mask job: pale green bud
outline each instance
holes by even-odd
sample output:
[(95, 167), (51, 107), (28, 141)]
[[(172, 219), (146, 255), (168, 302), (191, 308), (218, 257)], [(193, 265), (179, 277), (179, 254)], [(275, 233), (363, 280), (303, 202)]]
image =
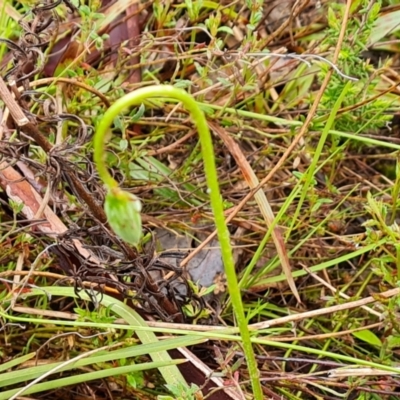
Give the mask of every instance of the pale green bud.
[(113, 188), (107, 193), (104, 208), (109, 224), (115, 233), (122, 239), (128, 243), (136, 246), (140, 241), (142, 234), (142, 226), (140, 213), (141, 209), (141, 204), (139, 199), (135, 195), (117, 188)]

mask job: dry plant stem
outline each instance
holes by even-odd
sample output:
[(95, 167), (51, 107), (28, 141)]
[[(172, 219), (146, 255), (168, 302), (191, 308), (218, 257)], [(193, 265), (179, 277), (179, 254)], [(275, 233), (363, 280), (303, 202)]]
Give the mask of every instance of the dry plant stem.
[[(342, 304), (301, 313), (291, 315), (264, 322), (253, 324), (248, 326), (251, 331), (266, 329), (270, 327), (288, 323), (301, 321), (309, 318), (313, 318), (317, 316), (326, 315), (339, 311), (347, 310), (364, 307), (367, 305), (379, 302), (381, 298), (388, 299), (400, 295), (400, 288), (396, 288), (384, 292), (378, 293), (374, 296), (370, 296), (363, 299), (357, 300)], [(195, 332), (208, 332), (217, 331), (221, 333), (224, 332), (232, 334), (237, 333), (238, 329), (234, 327), (230, 327), (214, 325), (210, 326), (171, 323), (148, 321), (145, 323), (151, 327), (163, 329), (171, 329)], [(64, 319), (71, 320), (76, 320), (79, 316), (75, 314), (67, 312), (62, 312), (50, 311), (21, 307), (16, 307), (15, 310), (25, 314), (31, 313), (36, 315), (57, 316)], [(65, 276), (44, 271), (5, 271), (0, 274), (0, 278), (11, 277), (18, 275), (25, 276), (29, 275), (34, 276), (45, 277), (55, 279), (65, 279)], [(126, 324), (125, 320), (121, 319), (115, 322), (119, 324)], [(93, 283), (87, 282), (82, 283), (87, 287), (93, 286)], [(105, 290), (112, 292), (111, 287)]]
[(17, 126), (21, 127), (27, 125), (29, 121), (10, 92), (7, 86), (2, 78), (0, 76), (0, 97), (7, 106), (12, 117)]
[(347, 303), (337, 305), (329, 307), (318, 309), (310, 311), (278, 318), (274, 320), (257, 323), (250, 326), (249, 327), (251, 330), (256, 329), (256, 330), (265, 329), (270, 327), (295, 321), (303, 320), (309, 318), (313, 318), (317, 316), (329, 314), (334, 312), (346, 310), (359, 307), (379, 301), (379, 298), (387, 299), (396, 296), (400, 295), (400, 288), (395, 288), (381, 293), (377, 293), (376, 297), (372, 296), (367, 297), (363, 299)]
[[(270, 181), (270, 180), (282, 166), (303, 137), (307, 131), (311, 122), (314, 117), (321, 99), (330, 80), (333, 71), (331, 68), (328, 72), (315, 98), (315, 100), (307, 115), (307, 117), (299, 132), (293, 141), (273, 168), (261, 182), (243, 198), (243, 199), (230, 213), (226, 220), (228, 224), (235, 217), (243, 207), (254, 195), (257, 191)], [(341, 46), (344, 39), (351, 4), (351, 0), (348, 0), (341, 31), (340, 33), (332, 62), (335, 64), (337, 62), (339, 55)], [(198, 248), (197, 248), (187, 257), (181, 262), (181, 265), (185, 265), (199, 252), (216, 236), (217, 232), (215, 231), (207, 237)]]
[[(259, 182), (257, 177), (254, 172), (249, 163), (244, 156), (237, 143), (226, 133), (224, 129), (213, 123), (209, 123), (213, 131), (219, 135), (235, 159), (247, 183), (251, 189), (258, 186)], [(293, 294), (299, 303), (302, 303), (299, 295), (291, 272), (291, 268), (283, 237), (279, 227), (275, 226), (270, 233), (272, 237), (281, 263), (282, 269), (285, 275), (290, 288)], [(255, 198), (257, 203), (266, 222), (268, 228), (274, 225), (274, 215), (269, 203), (263, 191), (260, 190), (255, 193)]]
[(105, 154), (106, 136), (114, 120), (122, 111), (131, 106), (138, 105), (151, 98), (161, 98), (172, 99), (180, 101), (190, 113), (199, 135), (210, 200), (215, 219), (227, 281), (233, 307), (243, 342), (243, 348), (246, 356), (255, 399), (262, 400), (263, 395), (259, 379), (259, 373), (252, 346), (237, 279), (230, 240), (230, 234), (225, 220), (222, 200), (220, 192), (211, 137), (207, 122), (203, 113), (192, 96), (182, 90), (169, 86), (156, 85), (139, 89), (124, 96), (118, 100), (106, 111), (97, 128), (94, 139), (94, 159), (100, 176), (109, 189), (115, 188), (117, 184), (108, 171), (104, 160)]
[[(378, 328), (382, 328), (384, 326), (384, 322), (380, 322), (372, 324), (361, 326), (362, 327), (341, 331), (335, 332), (331, 332), (324, 334), (319, 334), (303, 336), (298, 336), (294, 338), (291, 336), (286, 336), (281, 337), (277, 336), (273, 337), (269, 336), (265, 336), (265, 339), (272, 340), (275, 342), (292, 342), (295, 340), (296, 342), (300, 341), (313, 340), (322, 340), (326, 339), (339, 337), (351, 334), (355, 332), (372, 329)], [(262, 338), (262, 336), (259, 337)]]
[(86, 84), (75, 79), (60, 77), (48, 77), (50, 78), (45, 78), (34, 81), (29, 83), (29, 86), (32, 87), (40, 86), (44, 85), (62, 83), (70, 84), (84, 89), (100, 98), (103, 103), (109, 108), (110, 104), (106, 96), (104, 96), (101, 92), (90, 86)]

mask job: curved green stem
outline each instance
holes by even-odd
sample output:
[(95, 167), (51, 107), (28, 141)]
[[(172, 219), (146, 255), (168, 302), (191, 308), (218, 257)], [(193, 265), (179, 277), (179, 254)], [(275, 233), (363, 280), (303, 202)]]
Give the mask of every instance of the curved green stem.
[(179, 100), (189, 112), (198, 131), (201, 144), (204, 166), (212, 210), (214, 215), (227, 281), (229, 293), (231, 297), (232, 304), (242, 339), (255, 399), (262, 400), (263, 396), (259, 378), (259, 374), (252, 346), (237, 279), (230, 241), (230, 235), (225, 220), (222, 200), (220, 192), (216, 170), (213, 145), (209, 128), (204, 114), (192, 96), (180, 89), (170, 86), (156, 85), (136, 90), (124, 96), (115, 102), (105, 113), (97, 127), (94, 139), (94, 159), (99, 175), (109, 190), (117, 189), (118, 185), (108, 171), (105, 163), (106, 143), (107, 133), (115, 118), (126, 108), (140, 104), (150, 98), (161, 98)]

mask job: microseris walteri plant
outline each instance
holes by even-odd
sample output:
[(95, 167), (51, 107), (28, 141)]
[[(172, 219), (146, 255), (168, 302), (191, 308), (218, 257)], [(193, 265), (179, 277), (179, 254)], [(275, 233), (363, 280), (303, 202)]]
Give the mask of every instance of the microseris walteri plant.
[[(133, 245), (137, 245), (140, 241), (141, 230), (140, 213), (140, 202), (130, 194), (118, 188), (118, 184), (108, 171), (105, 161), (107, 134), (116, 117), (129, 107), (140, 105), (150, 99), (158, 99), (163, 98), (180, 102), (189, 112), (199, 135), (209, 196), (219, 240), (226, 277), (233, 308), (239, 328), (255, 399), (262, 400), (263, 396), (259, 378), (259, 373), (252, 345), (237, 278), (233, 256), (229, 230), (225, 220), (223, 204), (219, 186), (211, 134), (204, 114), (193, 96), (182, 90), (169, 85), (154, 85), (135, 90), (123, 96), (116, 101), (112, 105), (104, 114), (97, 126), (94, 138), (94, 160), (100, 177), (106, 186), (108, 191), (105, 208), (109, 224), (120, 237)], [(130, 217), (133, 220), (127, 221)]]

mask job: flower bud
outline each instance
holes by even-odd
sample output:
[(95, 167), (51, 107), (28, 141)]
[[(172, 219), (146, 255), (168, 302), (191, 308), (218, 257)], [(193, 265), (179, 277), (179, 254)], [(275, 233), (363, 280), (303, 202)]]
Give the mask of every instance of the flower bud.
[(141, 202), (135, 195), (117, 188), (113, 188), (107, 193), (104, 208), (109, 224), (115, 233), (122, 239), (128, 243), (136, 246), (140, 241), (142, 234), (142, 226), (140, 213), (141, 209)]

